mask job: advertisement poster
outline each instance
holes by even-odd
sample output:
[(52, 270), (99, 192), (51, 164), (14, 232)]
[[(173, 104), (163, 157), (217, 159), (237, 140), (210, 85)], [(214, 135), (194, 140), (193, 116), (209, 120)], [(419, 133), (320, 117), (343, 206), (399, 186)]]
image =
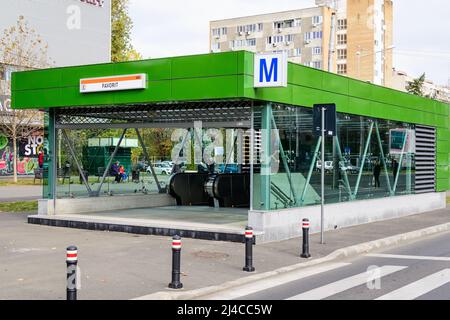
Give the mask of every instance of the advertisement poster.
[[(38, 153), (43, 147), (43, 132), (38, 132), (18, 142), (18, 147), (19, 155), (17, 161), (17, 170), (19, 175), (30, 175), (34, 174), (34, 169), (38, 168)], [(4, 134), (0, 133), (0, 175), (4, 176), (13, 174), (13, 167), (14, 155), (13, 150), (14, 150), (12, 141)]]

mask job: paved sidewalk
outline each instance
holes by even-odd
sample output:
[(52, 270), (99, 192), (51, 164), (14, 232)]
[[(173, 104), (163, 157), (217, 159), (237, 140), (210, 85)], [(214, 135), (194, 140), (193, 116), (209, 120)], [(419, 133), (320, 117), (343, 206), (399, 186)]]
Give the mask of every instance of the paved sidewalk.
[(31, 186), (27, 185), (9, 186), (0, 186), (0, 202), (7, 202), (24, 201), (42, 199), (42, 186), (37, 182), (35, 186), (31, 185)]
[[(170, 280), (171, 254), (169, 237), (135, 235), (122, 233), (92, 231), (31, 225), (26, 223), (27, 214), (0, 214), (0, 293), (0, 299), (65, 299), (65, 247), (74, 243), (79, 249), (79, 265), (81, 269), (81, 288), (78, 299), (131, 299), (156, 292), (170, 290), (166, 287)], [(244, 261), (244, 245), (237, 243), (183, 239), (182, 264), (184, 291), (225, 283), (251, 274), (242, 272)], [(319, 234), (311, 235), (311, 253), (313, 259), (325, 256), (337, 249), (402, 233), (450, 222), (450, 210), (448, 209), (403, 218), (330, 231), (325, 234), (326, 245), (319, 245)], [(256, 245), (254, 251), (254, 263), (258, 274), (307, 260), (298, 257), (300, 250), (300, 238), (281, 242)]]

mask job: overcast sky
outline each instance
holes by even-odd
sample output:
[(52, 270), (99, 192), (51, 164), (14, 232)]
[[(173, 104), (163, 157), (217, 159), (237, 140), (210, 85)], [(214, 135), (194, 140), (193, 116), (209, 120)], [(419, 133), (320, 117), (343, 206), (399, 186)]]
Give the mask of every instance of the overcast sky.
[[(242, 16), (310, 7), (315, 5), (315, 0), (170, 0), (164, 1), (130, 0), (130, 14), (134, 22), (133, 37), (133, 43), (136, 49), (146, 58), (153, 58), (204, 53), (208, 52), (209, 38), (209, 21)], [(394, 0), (394, 66), (399, 70), (404, 70), (414, 77), (419, 76), (422, 72), (426, 72), (427, 78), (439, 84), (448, 84), (450, 77), (450, 0)]]

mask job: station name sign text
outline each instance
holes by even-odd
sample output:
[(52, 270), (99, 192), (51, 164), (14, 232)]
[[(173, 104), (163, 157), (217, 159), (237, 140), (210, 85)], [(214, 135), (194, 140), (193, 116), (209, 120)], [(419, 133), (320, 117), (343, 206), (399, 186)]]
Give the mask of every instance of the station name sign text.
[(80, 80), (80, 93), (104, 92), (111, 91), (131, 90), (144, 89), (146, 88), (146, 74), (136, 74), (134, 75), (128, 75), (114, 76), (95, 78), (86, 78)]

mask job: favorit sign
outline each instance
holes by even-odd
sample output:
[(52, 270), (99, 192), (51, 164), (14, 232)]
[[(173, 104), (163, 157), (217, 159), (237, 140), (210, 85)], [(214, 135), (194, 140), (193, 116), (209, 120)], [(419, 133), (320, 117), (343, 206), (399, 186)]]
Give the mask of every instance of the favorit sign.
[(133, 90), (136, 89), (146, 89), (146, 74), (137, 74), (135, 75), (129, 75), (113, 76), (97, 78), (89, 78), (80, 80), (80, 93), (102, 92), (107, 91)]
[(287, 55), (284, 51), (283, 53), (255, 54), (254, 59), (254, 88), (267, 87), (287, 87), (287, 72), (288, 68)]

